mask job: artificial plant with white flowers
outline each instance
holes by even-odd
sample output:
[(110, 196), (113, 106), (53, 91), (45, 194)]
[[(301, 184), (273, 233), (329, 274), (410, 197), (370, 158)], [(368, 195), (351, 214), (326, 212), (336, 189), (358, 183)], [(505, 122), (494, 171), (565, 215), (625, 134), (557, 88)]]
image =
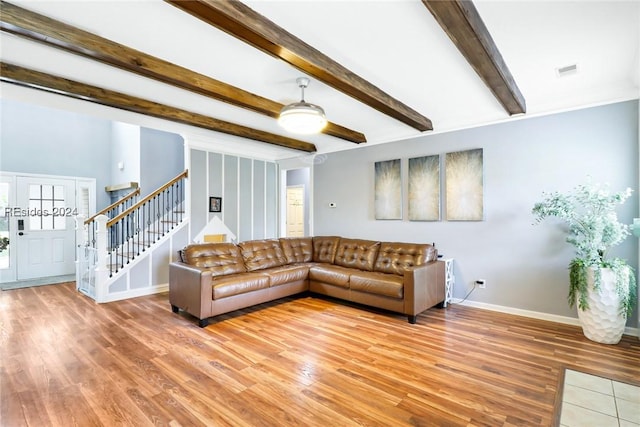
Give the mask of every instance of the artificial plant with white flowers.
[(590, 267), (594, 273), (594, 289), (598, 290), (601, 283), (601, 268), (610, 268), (616, 276), (616, 289), (621, 299), (620, 311), (627, 316), (631, 314), (635, 302), (636, 288), (635, 274), (625, 261), (619, 258), (609, 258), (608, 253), (611, 248), (623, 242), (630, 233), (630, 226), (619, 221), (616, 212), (617, 205), (622, 205), (630, 196), (632, 192), (631, 188), (611, 194), (609, 187), (592, 183), (590, 179), (586, 184), (579, 185), (565, 195), (558, 192), (543, 193), (543, 200), (535, 204), (532, 211), (538, 224), (547, 217), (555, 217), (565, 222), (569, 227), (566, 241), (575, 247), (576, 257), (570, 262), (570, 288), (568, 298), (569, 305), (573, 306), (577, 300), (579, 309), (584, 310), (588, 309), (587, 292), (587, 272)]

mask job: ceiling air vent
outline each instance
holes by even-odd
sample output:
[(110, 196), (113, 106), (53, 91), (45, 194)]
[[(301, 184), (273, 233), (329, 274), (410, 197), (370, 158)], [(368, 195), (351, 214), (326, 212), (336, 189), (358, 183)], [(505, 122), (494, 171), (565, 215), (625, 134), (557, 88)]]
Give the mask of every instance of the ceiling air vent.
[(573, 65), (569, 65), (562, 67), (556, 68), (556, 72), (558, 77), (562, 77), (573, 74), (576, 74), (578, 69), (577, 64), (571, 64)]

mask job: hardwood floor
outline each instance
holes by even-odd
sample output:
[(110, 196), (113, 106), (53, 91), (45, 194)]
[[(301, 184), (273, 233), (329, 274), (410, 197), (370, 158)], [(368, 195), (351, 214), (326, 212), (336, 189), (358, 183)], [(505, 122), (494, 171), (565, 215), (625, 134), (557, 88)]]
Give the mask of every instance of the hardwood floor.
[(618, 346), (605, 346), (588, 341), (576, 327), (453, 305), (445, 309), (432, 309), (419, 316), (417, 325), (408, 325), (405, 316), (381, 312), (314, 297), (290, 298), (225, 315), (202, 330), (189, 315), (172, 313), (165, 294), (100, 305), (75, 291), (73, 283), (0, 292), (1, 396), (0, 426), (90, 426), (94, 425), (243, 426), (550, 426), (557, 423), (558, 385), (565, 367), (640, 385), (640, 340), (626, 335)]

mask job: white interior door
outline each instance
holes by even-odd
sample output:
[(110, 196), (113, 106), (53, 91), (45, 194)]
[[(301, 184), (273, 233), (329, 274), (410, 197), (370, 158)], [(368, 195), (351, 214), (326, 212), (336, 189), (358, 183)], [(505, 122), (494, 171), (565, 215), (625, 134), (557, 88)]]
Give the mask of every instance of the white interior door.
[(17, 207), (13, 214), (16, 219), (16, 253), (17, 280), (21, 280), (52, 276), (67, 275), (75, 273), (75, 226), (74, 217), (76, 213), (75, 180), (34, 177), (17, 177)]
[(287, 187), (287, 216), (286, 220), (287, 232), (287, 237), (304, 237), (304, 187)]

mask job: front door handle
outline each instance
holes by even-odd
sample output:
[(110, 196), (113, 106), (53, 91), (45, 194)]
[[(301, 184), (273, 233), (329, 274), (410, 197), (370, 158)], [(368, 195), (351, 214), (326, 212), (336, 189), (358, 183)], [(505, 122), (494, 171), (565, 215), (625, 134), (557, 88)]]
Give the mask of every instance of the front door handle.
[(22, 236), (26, 233), (22, 232), (19, 232), (18, 235), (20, 236)]

